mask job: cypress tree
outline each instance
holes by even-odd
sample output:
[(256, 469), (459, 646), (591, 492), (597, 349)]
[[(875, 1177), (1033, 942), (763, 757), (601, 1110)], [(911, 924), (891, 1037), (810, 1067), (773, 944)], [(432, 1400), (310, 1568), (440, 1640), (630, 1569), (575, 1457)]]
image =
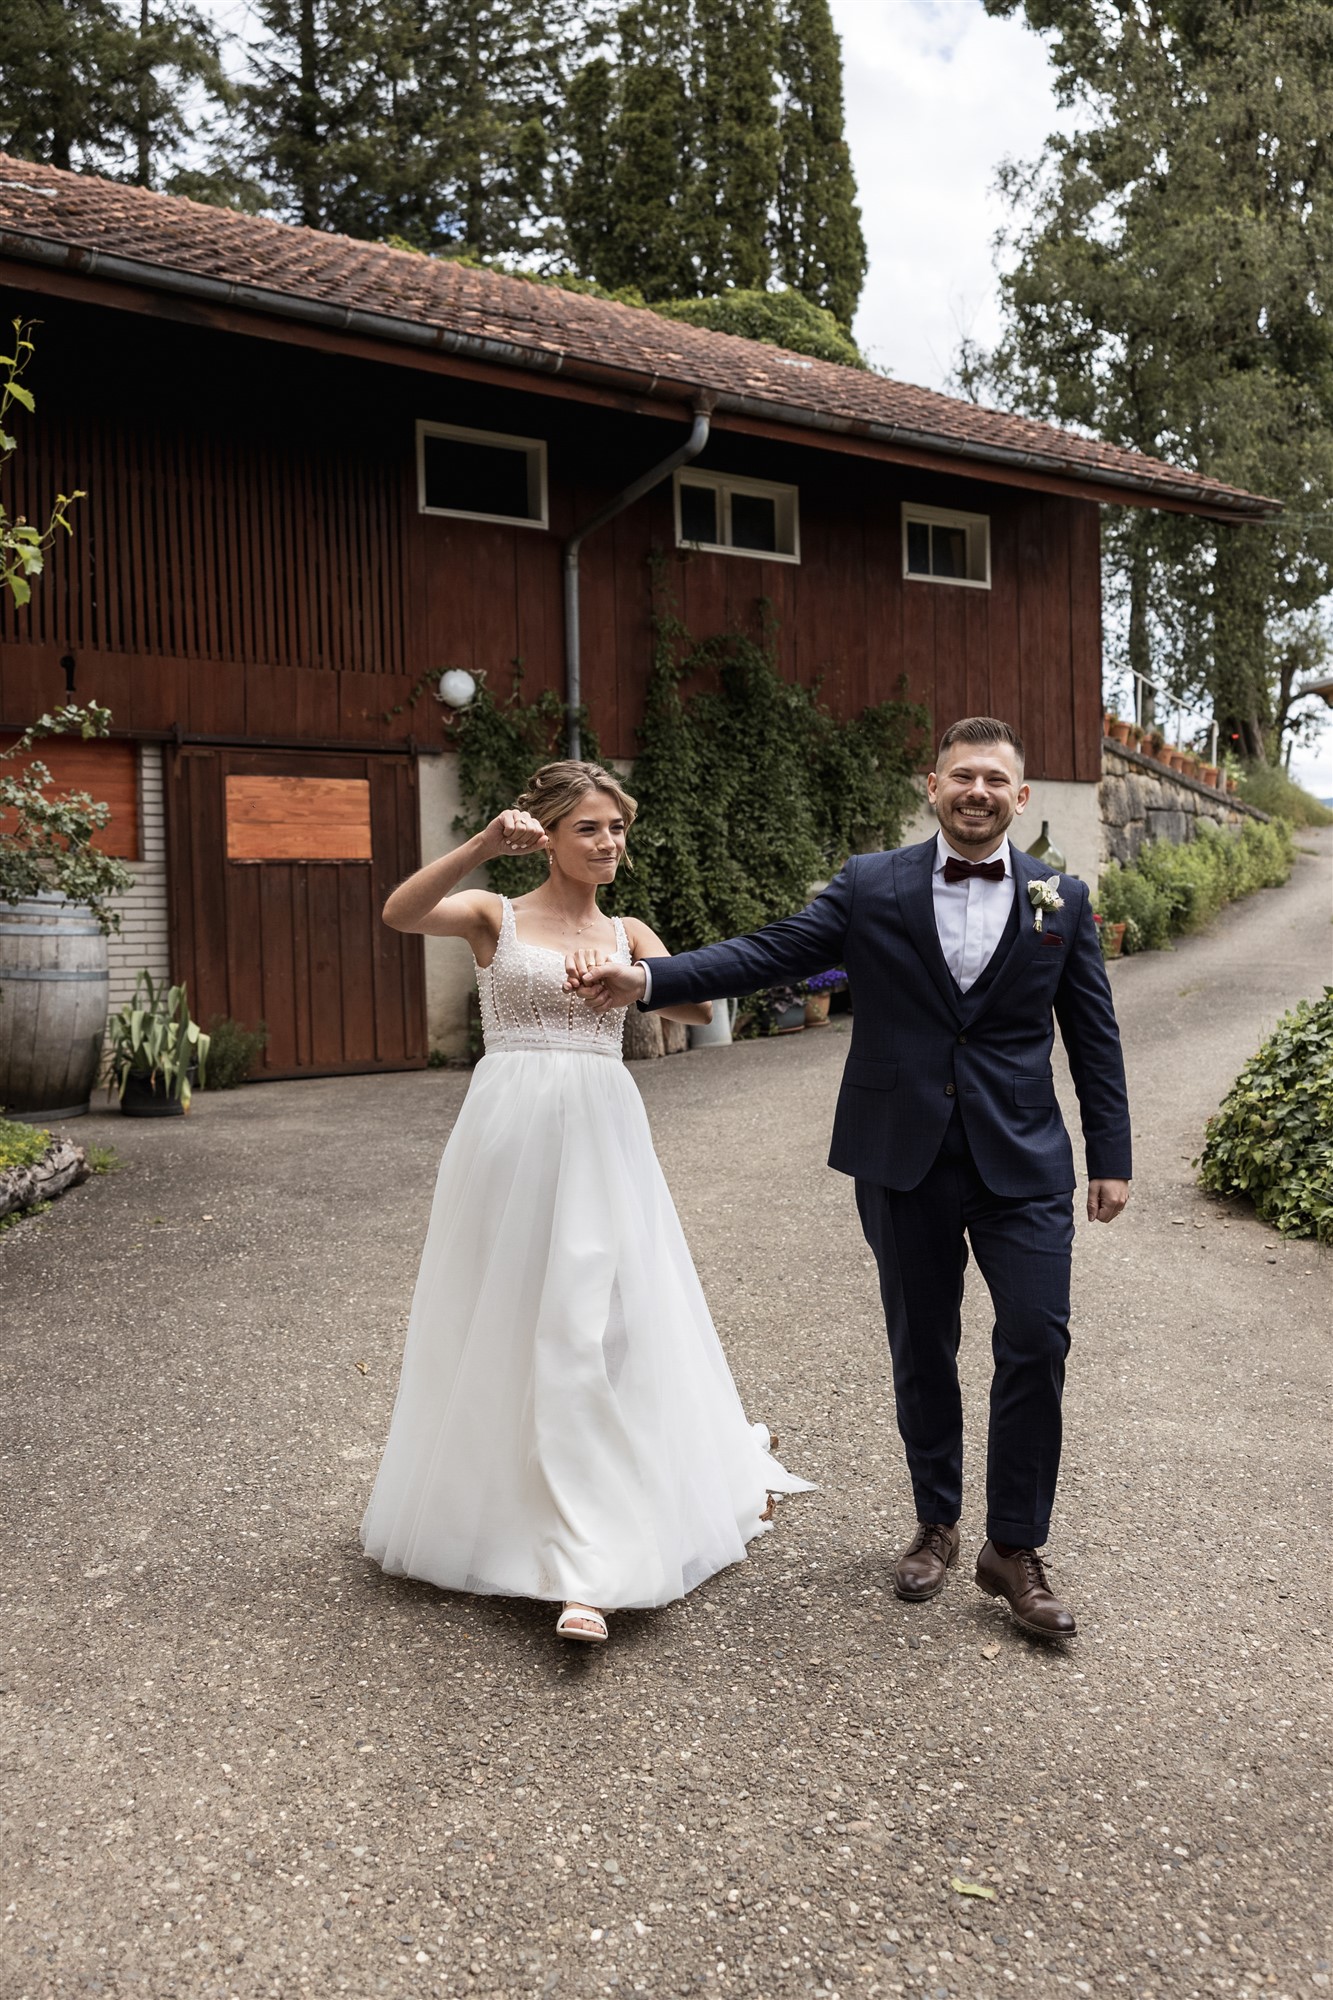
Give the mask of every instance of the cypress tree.
[[(698, 284), (687, 236), (692, 143), (691, 113), (686, 74), (690, 24), (688, 0), (642, 0), (623, 11), (619, 23), (620, 57), (614, 113), (606, 144), (605, 244), (600, 263), (586, 272), (610, 290), (635, 285), (647, 299), (689, 295)], [(597, 214), (596, 201), (574, 220), (576, 229), (586, 232), (585, 216)], [(585, 204), (592, 193), (587, 163), (583, 162)]]
[(614, 123), (617, 98), (617, 74), (608, 58), (599, 55), (578, 71), (571, 84), (564, 122), (564, 136), (573, 161), (561, 191), (567, 245), (575, 267), (580, 273), (596, 273), (602, 282), (611, 251), (612, 223), (611, 190), (615, 159)]
[(712, 0), (698, 11), (693, 48), (692, 94), (697, 148), (689, 207), (699, 290), (715, 294), (731, 288), (756, 290), (768, 284), (772, 266), (770, 239), (778, 189), (778, 131), (775, 80), (778, 51), (774, 0)]
[(783, 83), (780, 129), (781, 152), (776, 235), (777, 266), (783, 282), (813, 302), (827, 308), (845, 328), (851, 325), (867, 270), (867, 254), (850, 155), (845, 138), (841, 46), (832, 22), (828, 0), (784, 0), (778, 53)]

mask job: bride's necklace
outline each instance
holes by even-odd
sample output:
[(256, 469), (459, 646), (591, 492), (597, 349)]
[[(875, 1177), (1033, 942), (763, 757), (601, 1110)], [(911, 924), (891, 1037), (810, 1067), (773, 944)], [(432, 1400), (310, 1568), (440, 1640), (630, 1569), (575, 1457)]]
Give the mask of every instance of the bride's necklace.
[(603, 911), (595, 907), (591, 916), (583, 924), (569, 925), (553, 915), (549, 916), (544, 912), (539, 912), (542, 921), (552, 929), (559, 929), (563, 932), (571, 931), (575, 938), (605, 920)]

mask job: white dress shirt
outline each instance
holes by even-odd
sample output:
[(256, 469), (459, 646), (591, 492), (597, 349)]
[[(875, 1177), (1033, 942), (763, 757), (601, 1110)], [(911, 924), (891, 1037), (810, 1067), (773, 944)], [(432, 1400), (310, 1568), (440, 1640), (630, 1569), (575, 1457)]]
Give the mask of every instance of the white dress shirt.
[(981, 975), (999, 943), (1011, 911), (1015, 891), (1013, 866), (1007, 836), (992, 853), (976, 857), (978, 861), (1002, 860), (1005, 878), (992, 880), (974, 876), (970, 880), (945, 883), (944, 864), (953, 852), (941, 832), (937, 834), (936, 855), (932, 877), (933, 906), (938, 936), (945, 962), (960, 990), (965, 994)]

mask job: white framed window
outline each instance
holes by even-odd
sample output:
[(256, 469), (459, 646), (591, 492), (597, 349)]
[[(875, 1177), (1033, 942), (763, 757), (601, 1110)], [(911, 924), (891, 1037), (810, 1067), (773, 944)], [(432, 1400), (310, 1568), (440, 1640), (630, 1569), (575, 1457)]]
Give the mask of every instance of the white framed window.
[(544, 529), (548, 526), (547, 464), (545, 441), (418, 420), (416, 428), (419, 512)]
[(727, 553), (795, 563), (800, 561), (798, 489), (793, 486), (685, 469), (675, 475), (675, 509), (676, 543), (680, 547)]
[(905, 578), (989, 589), (991, 584), (989, 516), (957, 512), (904, 502), (902, 507), (903, 573)]

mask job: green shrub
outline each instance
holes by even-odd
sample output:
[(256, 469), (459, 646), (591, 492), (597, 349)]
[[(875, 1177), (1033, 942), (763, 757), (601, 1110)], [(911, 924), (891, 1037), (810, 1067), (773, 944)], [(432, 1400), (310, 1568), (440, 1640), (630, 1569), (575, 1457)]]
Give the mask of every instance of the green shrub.
[(1333, 812), (1311, 793), (1295, 783), (1281, 767), (1264, 763), (1250, 766), (1241, 775), (1239, 785), (1240, 796), (1257, 808), (1298, 827), (1319, 827), (1333, 824)]
[(794, 290), (765, 291), (738, 289), (714, 297), (656, 302), (649, 308), (660, 316), (862, 369), (867, 365), (855, 343), (831, 312), (812, 303)]
[(39, 1128), (5, 1118), (0, 1114), (0, 1172), (18, 1166), (34, 1165), (45, 1154), (51, 1142), (49, 1133)]
[(1194, 840), (1179, 844), (1163, 841), (1147, 842), (1132, 865), (1109, 864), (1099, 879), (1097, 909), (1108, 922), (1126, 921), (1125, 951), (1166, 948), (1171, 936), (1201, 929), (1227, 903), (1262, 887), (1278, 886), (1289, 878), (1295, 854), (1289, 823), (1279, 820), (1266, 823), (1247, 820), (1238, 833), (1230, 835), (1208, 820), (1200, 820)]
[(1333, 986), (1317, 1001), (1304, 1001), (1286, 1017), (1243, 1069), (1215, 1117), (1208, 1122), (1199, 1180), (1205, 1189), (1224, 1196), (1249, 1196), (1258, 1214), (1284, 1234), (1333, 1242)]
[(235, 1088), (251, 1075), (268, 1042), (268, 1029), (262, 1020), (253, 1030), (227, 1016), (216, 1015), (209, 1024), (209, 1043), (206, 1087), (211, 1091)]
[(1170, 938), (1169, 909), (1166, 897), (1136, 865), (1124, 866), (1112, 860), (1101, 874), (1098, 889), (1098, 908), (1106, 922), (1126, 922), (1124, 948), (1126, 952), (1165, 948)]

